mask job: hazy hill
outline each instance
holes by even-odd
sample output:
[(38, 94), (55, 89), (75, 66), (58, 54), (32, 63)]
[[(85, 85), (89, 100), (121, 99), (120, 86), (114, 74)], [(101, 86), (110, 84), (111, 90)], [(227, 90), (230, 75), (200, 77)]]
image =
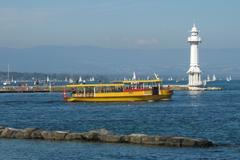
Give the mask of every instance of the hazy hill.
[[(185, 75), (189, 64), (189, 49), (114, 49), (86, 46), (73, 47), (59, 46), (40, 46), (42, 47), (24, 48), (0, 48), (0, 71), (7, 71), (7, 64), (10, 64), (11, 71), (24, 72), (60, 73), (99, 74), (128, 74), (134, 71), (143, 74), (147, 73), (150, 74), (154, 72), (164, 75)], [(240, 49), (200, 49), (200, 63), (204, 74), (229, 75), (239, 76), (240, 66), (239, 60), (240, 58)]]

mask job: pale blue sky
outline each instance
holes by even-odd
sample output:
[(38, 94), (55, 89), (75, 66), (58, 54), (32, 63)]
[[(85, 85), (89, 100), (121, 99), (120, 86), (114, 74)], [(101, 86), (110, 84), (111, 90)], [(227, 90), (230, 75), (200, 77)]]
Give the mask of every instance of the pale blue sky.
[(203, 40), (202, 48), (239, 48), (240, 26), (240, 22), (239, 18), (240, 12), (240, 0), (142, 0), (7, 0), (0, 0), (0, 47), (29, 47), (45, 45), (53, 45), (76, 46), (84, 45), (97, 46), (111, 48), (185, 48), (189, 47), (186, 40), (193, 22), (195, 22), (201, 31), (201, 36)]

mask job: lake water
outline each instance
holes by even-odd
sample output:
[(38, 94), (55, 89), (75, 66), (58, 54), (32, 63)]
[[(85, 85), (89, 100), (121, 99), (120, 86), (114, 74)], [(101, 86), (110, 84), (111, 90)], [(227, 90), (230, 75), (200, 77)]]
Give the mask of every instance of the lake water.
[(31, 140), (0, 139), (0, 159), (6, 160), (15, 159), (34, 159), (38, 160), (47, 159), (55, 160), (60, 159), (68, 159), (72, 160), (79, 159), (102, 159), (106, 160), (115, 159), (134, 159), (138, 160), (165, 159), (239, 159), (240, 155), (240, 81), (233, 81), (229, 82), (221, 81), (211, 83), (214, 85), (225, 87), (223, 91), (190, 92), (188, 91), (176, 91), (173, 96), (171, 101), (128, 103), (68, 103), (64, 102), (61, 93), (42, 93), (20, 94), (0, 94), (0, 125), (18, 128), (33, 127), (52, 130), (86, 131), (94, 129), (105, 128), (117, 134), (141, 133), (155, 135), (168, 135), (196, 137), (209, 139), (215, 142), (219, 146), (210, 148), (182, 148), (134, 145), (128, 144), (110, 144), (79, 142), (59, 142), (53, 141)]

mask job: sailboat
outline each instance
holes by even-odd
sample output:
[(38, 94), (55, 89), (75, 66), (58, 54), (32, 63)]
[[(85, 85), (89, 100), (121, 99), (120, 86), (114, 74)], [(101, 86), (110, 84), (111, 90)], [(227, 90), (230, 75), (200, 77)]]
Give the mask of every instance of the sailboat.
[(203, 80), (203, 86), (206, 86), (207, 84), (207, 80), (205, 80), (207, 79)]
[(17, 81), (13, 79), (13, 75), (11, 81), (11, 82), (16, 84), (17, 82)]
[(215, 74), (213, 74), (212, 81), (216, 81), (216, 77)]
[(81, 83), (82, 81), (82, 77), (80, 76), (78, 80), (78, 83)]
[(74, 82), (72, 78), (69, 78), (68, 82), (71, 83), (73, 83)]
[(154, 75), (156, 79), (160, 79), (158, 74), (154, 73)]
[(228, 82), (232, 80), (231, 75), (230, 76), (226, 78), (227, 83)]
[(205, 81), (210, 82), (211, 81), (210, 77), (211, 76), (207, 75), (207, 80)]
[(133, 74), (132, 80), (136, 80), (136, 73), (134, 71)]
[(46, 81), (46, 83), (49, 83), (50, 81), (49, 76), (47, 76)]
[(64, 81), (67, 82), (68, 82), (68, 78), (66, 76)]
[(173, 79), (174, 78), (170, 77), (169, 76), (168, 81), (172, 81)]
[(9, 79), (9, 63), (8, 65), (8, 70), (7, 77), (7, 81), (6, 79), (3, 83), (3, 85), (10, 85), (11, 83), (11, 81)]
[(38, 79), (37, 78), (34, 82), (34, 85), (39, 85), (40, 83)]
[(94, 77), (90, 77), (90, 80), (88, 81), (92, 82), (95, 81)]

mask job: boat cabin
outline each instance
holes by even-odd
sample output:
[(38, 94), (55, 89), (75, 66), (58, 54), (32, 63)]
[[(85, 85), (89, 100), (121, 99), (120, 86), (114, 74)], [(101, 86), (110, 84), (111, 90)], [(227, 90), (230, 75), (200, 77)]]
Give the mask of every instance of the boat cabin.
[(115, 81), (111, 82), (113, 83), (103, 84), (102, 83), (96, 84), (77, 84), (67, 85), (67, 87), (71, 87), (72, 89), (72, 93), (74, 96), (83, 97), (95, 97), (97, 93), (98, 94), (102, 94), (119, 93), (128, 93), (130, 94), (134, 92), (142, 92), (146, 94), (157, 95), (159, 95), (161, 87), (161, 82), (159, 79), (155, 79), (153, 80), (133, 80)]

